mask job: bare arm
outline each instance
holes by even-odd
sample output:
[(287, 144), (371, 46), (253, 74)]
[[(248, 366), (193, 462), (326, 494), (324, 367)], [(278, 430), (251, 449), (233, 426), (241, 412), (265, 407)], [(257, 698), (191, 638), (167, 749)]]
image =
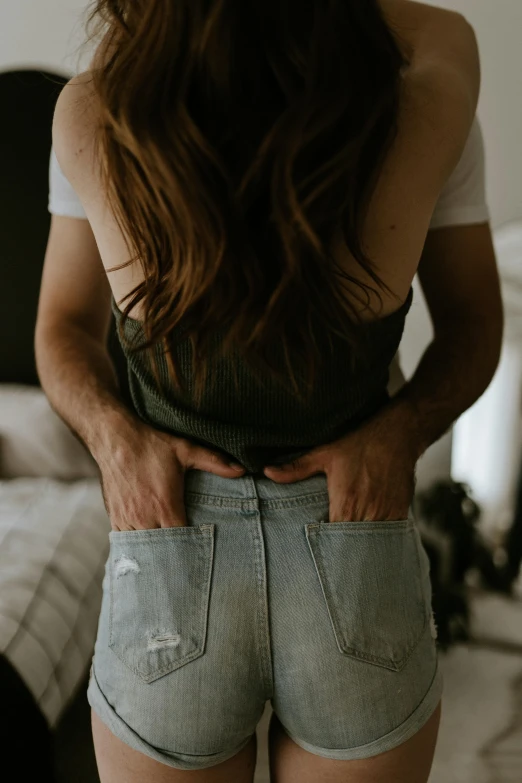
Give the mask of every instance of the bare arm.
[(119, 431), (124, 436), (129, 426), (133, 426), (137, 419), (121, 399), (116, 374), (106, 346), (110, 319), (110, 289), (88, 220), (53, 215), (43, 271), (35, 335), (35, 349), (37, 368), (41, 384), (53, 409), (85, 445), (96, 461), (110, 448), (116, 448)]
[[(228, 478), (238, 478), (245, 470), (231, 467), (223, 455), (179, 437), (156, 430), (128, 408), (119, 393), (117, 378), (107, 348), (107, 341), (111, 315), (111, 289), (89, 220), (53, 215), (42, 278), (35, 336), (35, 349), (38, 372), (42, 386), (54, 410), (85, 445), (98, 464), (103, 497), (113, 531), (156, 529), (162, 527), (183, 527), (187, 525), (184, 497), (184, 474), (189, 469), (199, 469)], [(84, 77), (73, 79), (74, 89), (63, 90), (57, 102), (53, 125), (53, 146), (62, 171), (74, 187), (80, 176), (77, 160), (81, 154), (84, 159), (91, 154), (89, 127), (86, 122), (85, 105), (76, 110), (83, 90)]]
[(154, 430), (128, 409), (119, 394), (117, 379), (106, 346), (110, 317), (110, 288), (87, 220), (54, 215), (45, 262), (38, 312), (35, 343), (38, 372), (42, 385), (52, 407), (88, 449), (98, 464), (103, 497), (113, 531), (123, 531), (187, 526), (184, 498), (184, 474), (187, 469), (200, 469), (228, 478), (238, 478), (244, 471), (231, 468), (222, 455), (183, 439)]
[[(493, 376), (499, 357), (503, 321), (498, 276), (489, 224), (429, 230), (429, 223), (442, 188), (462, 156), (476, 112), (481, 78), (479, 51), (474, 30), (461, 15), (409, 2), (401, 6), (391, 6), (409, 11), (404, 18), (411, 25), (411, 10), (423, 18), (416, 26), (416, 56), (406, 83), (403, 131), (383, 171), (374, 199), (375, 209), (369, 213), (369, 245), (375, 257), (391, 255), (404, 260), (397, 268), (396, 277), (404, 292), (416, 271), (426, 297), (436, 337), (426, 351), (414, 376), (383, 414), (388, 427), (395, 420), (401, 433), (409, 432), (417, 458), (482, 394)], [(404, 242), (403, 233), (389, 229), (401, 227), (401, 220), (408, 223), (408, 247)]]
[[(53, 215), (42, 276), (35, 334), (35, 355), (40, 382), (53, 409), (85, 445), (99, 465), (100, 456), (108, 451), (114, 452), (120, 433), (122, 437), (141, 420), (126, 405), (119, 393), (117, 377), (107, 347), (111, 316), (110, 302), (111, 290), (90, 222), (85, 219)], [(89, 154), (89, 143), (86, 137), (85, 106), (78, 110), (78, 101), (88, 95), (81, 77), (75, 77), (62, 91), (56, 105), (53, 121), (53, 146), (62, 171), (72, 182), (76, 182), (78, 145), (82, 147), (85, 155)]]
[(387, 426), (393, 425), (407, 437), (417, 459), (450, 428), (453, 423), (483, 394), (494, 376), (500, 357), (504, 320), (500, 284), (490, 226), (486, 224), (448, 227), (429, 232), (418, 272), (436, 335), (425, 351), (413, 376), (383, 410), (383, 418)]

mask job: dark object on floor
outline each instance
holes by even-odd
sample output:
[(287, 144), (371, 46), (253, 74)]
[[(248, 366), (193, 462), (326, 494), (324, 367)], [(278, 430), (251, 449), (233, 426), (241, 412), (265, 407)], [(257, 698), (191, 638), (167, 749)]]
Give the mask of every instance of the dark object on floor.
[(16, 670), (6, 658), (0, 654), (0, 695), (2, 707), (0, 715), (0, 748), (5, 769), (17, 769), (16, 780), (44, 783), (99, 783), (96, 761), (92, 737), (90, 709), (86, 694), (88, 680), (87, 676), (54, 731), (50, 729), (44, 716), (29, 689)]
[(415, 505), (419, 522), (419, 528), (425, 549), (430, 559), (433, 600), (432, 606), (438, 631), (438, 643), (443, 650), (447, 650), (454, 643), (470, 640), (470, 611), (466, 576), (471, 569), (477, 569), (480, 574), (484, 587), (494, 590), (502, 590), (505, 583), (501, 572), (494, 563), (493, 554), (482, 539), (476, 525), (481, 513), (480, 507), (471, 496), (471, 490), (467, 484), (448, 480), (435, 483), (431, 488), (415, 495)]
[(522, 461), (519, 475), (515, 508), (512, 525), (506, 534), (504, 545), (504, 549), (506, 556), (506, 561), (503, 565), (500, 570), (504, 579), (505, 587), (505, 593), (512, 594), (513, 590), (513, 586), (519, 575), (522, 564)]
[(92, 736), (91, 721), (91, 709), (87, 699), (88, 674), (73, 700), (64, 713), (54, 732), (54, 748), (56, 783), (99, 783), (99, 778)]
[(39, 783), (57, 783), (53, 767), (53, 738), (46, 721), (31, 693), (15, 669), (5, 657), (0, 654), (0, 691), (2, 708), (0, 712), (0, 727), (1, 747), (3, 764), (16, 771), (15, 779), (25, 781), (35, 780)]

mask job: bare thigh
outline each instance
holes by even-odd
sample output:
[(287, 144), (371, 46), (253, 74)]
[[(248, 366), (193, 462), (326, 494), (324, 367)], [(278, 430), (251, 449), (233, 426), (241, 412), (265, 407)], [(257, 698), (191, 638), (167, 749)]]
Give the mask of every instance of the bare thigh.
[(234, 757), (213, 767), (201, 770), (187, 771), (176, 769), (163, 764), (135, 750), (117, 738), (91, 708), (92, 731), (99, 776), (101, 783), (161, 783), (236, 783), (253, 783), (257, 756), (257, 737), (255, 733), (250, 743)]
[(274, 713), (270, 722), (269, 746), (271, 783), (352, 783), (426, 783), (432, 766), (441, 715), (441, 701), (428, 721), (416, 734), (399, 746), (376, 756), (365, 759), (342, 761), (323, 758), (304, 750), (285, 734), (280, 722)]

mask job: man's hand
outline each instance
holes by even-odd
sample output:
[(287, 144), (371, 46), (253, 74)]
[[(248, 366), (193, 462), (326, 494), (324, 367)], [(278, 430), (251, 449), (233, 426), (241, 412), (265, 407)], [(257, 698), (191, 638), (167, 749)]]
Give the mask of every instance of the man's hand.
[(219, 452), (195, 444), (187, 439), (159, 431), (140, 420), (114, 434), (111, 446), (97, 452), (103, 498), (113, 531), (122, 532), (188, 526), (184, 495), (186, 471), (190, 469), (202, 470), (226, 478), (237, 478), (244, 474), (245, 468), (234, 469)]
[(394, 425), (390, 417), (378, 413), (354, 431), (338, 440), (316, 448), (289, 465), (276, 468), (265, 467), (264, 474), (276, 483), (292, 483), (322, 472), (326, 474), (329, 497), (329, 522), (348, 521), (389, 521), (408, 518), (415, 487), (415, 467), (417, 460), (417, 451), (407, 432)]

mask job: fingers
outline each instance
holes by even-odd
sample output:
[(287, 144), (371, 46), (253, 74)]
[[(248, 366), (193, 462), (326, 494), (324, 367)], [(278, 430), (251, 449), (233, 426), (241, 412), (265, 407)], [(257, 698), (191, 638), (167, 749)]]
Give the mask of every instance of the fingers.
[(299, 481), (320, 473), (326, 473), (326, 465), (324, 459), (318, 450), (314, 450), (291, 462), (281, 466), (265, 466), (263, 473), (270, 479), (277, 483), (287, 484)]
[(304, 479), (309, 476), (309, 472), (302, 467), (294, 467), (292, 464), (287, 466), (277, 467), (266, 467), (263, 472), (268, 478), (276, 483), (286, 484), (296, 482)]
[(185, 486), (184, 471), (178, 460), (176, 480), (172, 484), (168, 507), (163, 514), (159, 517), (161, 527), (184, 527), (188, 526), (185, 502)]
[(216, 474), (224, 478), (232, 478), (242, 476), (245, 472), (245, 468), (239, 464), (238, 469), (234, 468), (224, 456), (207, 448), (192, 443), (188, 441), (182, 441), (176, 450), (177, 456), (185, 470), (192, 469), (196, 469)]

